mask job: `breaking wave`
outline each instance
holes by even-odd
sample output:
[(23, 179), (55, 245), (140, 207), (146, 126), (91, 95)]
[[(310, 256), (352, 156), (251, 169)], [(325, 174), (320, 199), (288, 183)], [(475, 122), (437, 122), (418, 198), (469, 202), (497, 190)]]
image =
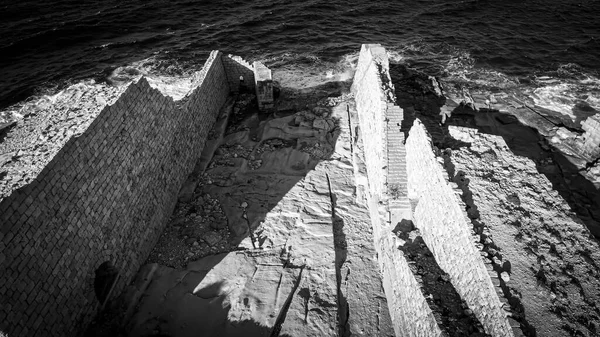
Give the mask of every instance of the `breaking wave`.
[(512, 75), (484, 66), (478, 65), (478, 60), (469, 52), (444, 43), (440, 44), (412, 43), (399, 47), (389, 46), (388, 51), (390, 62), (404, 64), (430, 75), (439, 77), (447, 84), (472, 90), (495, 93), (502, 92), (518, 92), (529, 97), (538, 106), (569, 116), (575, 121), (600, 112), (600, 78), (597, 73), (587, 70), (576, 64), (570, 63), (559, 65), (555, 70), (540, 71), (527, 77)]

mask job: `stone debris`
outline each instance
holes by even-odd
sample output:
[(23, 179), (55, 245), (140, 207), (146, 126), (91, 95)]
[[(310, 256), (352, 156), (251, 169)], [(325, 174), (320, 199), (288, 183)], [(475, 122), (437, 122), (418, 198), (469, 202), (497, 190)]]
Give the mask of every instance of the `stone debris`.
[[(182, 267), (193, 258), (203, 257), (208, 255), (231, 250), (231, 246), (227, 239), (230, 236), (226, 217), (221, 207), (219, 200), (208, 194), (202, 194), (197, 196), (189, 203), (180, 202), (177, 207), (169, 224), (149, 257), (148, 262), (152, 263), (156, 262), (171, 267)], [(206, 175), (204, 181), (208, 181)]]

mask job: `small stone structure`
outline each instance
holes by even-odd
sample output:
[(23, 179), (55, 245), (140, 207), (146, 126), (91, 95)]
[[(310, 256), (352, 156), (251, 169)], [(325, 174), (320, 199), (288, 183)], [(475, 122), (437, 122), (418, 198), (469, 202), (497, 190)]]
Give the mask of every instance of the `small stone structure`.
[(262, 111), (266, 111), (273, 108), (274, 99), (273, 92), (273, 83), (271, 70), (262, 63), (257, 61), (253, 65), (254, 69), (254, 73), (256, 93), (259, 109)]
[[(400, 131), (402, 112), (400, 108), (394, 105), (388, 68), (388, 59), (385, 49), (379, 45), (363, 45), (361, 50), (352, 88), (356, 102), (364, 148), (369, 190), (368, 194), (373, 234), (389, 309), (396, 336), (441, 336), (442, 332), (426, 300), (403, 252), (399, 250), (400, 240), (393, 232), (394, 226), (389, 218), (410, 210), (406, 190), (406, 177), (402, 175), (406, 170), (403, 140), (404, 136)], [(395, 191), (389, 202), (394, 215), (390, 215), (390, 208), (386, 207), (383, 215), (379, 208), (379, 204), (388, 198), (390, 187)], [(388, 118), (388, 108), (389, 113), (392, 118)]]

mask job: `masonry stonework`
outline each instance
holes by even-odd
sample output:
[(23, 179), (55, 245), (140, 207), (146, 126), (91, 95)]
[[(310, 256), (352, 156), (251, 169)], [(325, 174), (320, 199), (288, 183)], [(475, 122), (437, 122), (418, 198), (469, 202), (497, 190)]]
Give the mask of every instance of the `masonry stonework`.
[(273, 90), (273, 83), (271, 70), (262, 63), (256, 60), (253, 64), (254, 72), (256, 95), (259, 109), (263, 111), (267, 111), (273, 108), (274, 101)]
[[(393, 103), (393, 94), (389, 75), (387, 55), (384, 49), (378, 45), (363, 45), (361, 50), (352, 88), (355, 98), (360, 125), (360, 132), (363, 144), (369, 185), (369, 207), (373, 229), (373, 234), (389, 309), (396, 336), (441, 336), (442, 332), (402, 251), (398, 249), (400, 243), (393, 231), (395, 226), (390, 220), (390, 207), (398, 216), (406, 216), (406, 211), (410, 212), (406, 191), (406, 171), (404, 149), (404, 134), (399, 131), (402, 120), (402, 110)], [(382, 205), (387, 199), (388, 207)], [(390, 194), (390, 186), (395, 192)]]
[(409, 198), (418, 202), (413, 215), (414, 224), (420, 230), (424, 240), (442, 269), (447, 273), (456, 290), (473, 311), (488, 333), (493, 336), (514, 336), (501, 302), (478, 250), (475, 246), (471, 233), (472, 227), (465, 211), (464, 204), (457, 194), (461, 192), (454, 183), (450, 183), (448, 176), (443, 167), (443, 159), (435, 155), (431, 139), (422, 123), (417, 118), (406, 141)]
[(181, 101), (175, 102), (151, 87), (144, 78), (130, 85), (113, 106), (107, 106), (80, 137), (71, 138), (33, 182), (14, 192), (0, 203), (0, 332), (12, 336), (63, 336), (76, 334), (86, 327), (98, 309), (99, 303), (94, 294), (94, 271), (105, 261), (110, 261), (119, 270), (119, 277), (112, 294), (118, 294), (130, 281), (153, 247), (174, 208), (179, 188), (196, 163), (214, 121), (230, 90), (221, 54), (215, 50), (195, 79), (197, 87)]
[(251, 64), (240, 57), (232, 55), (222, 56), (222, 61), (229, 87), (232, 92), (238, 92), (246, 90), (246, 91), (254, 93), (255, 89), (255, 84), (254, 69)]

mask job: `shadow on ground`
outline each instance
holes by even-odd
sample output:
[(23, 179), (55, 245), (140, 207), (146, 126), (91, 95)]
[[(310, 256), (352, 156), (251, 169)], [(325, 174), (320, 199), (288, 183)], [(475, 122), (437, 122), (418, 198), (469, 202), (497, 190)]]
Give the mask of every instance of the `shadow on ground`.
[[(312, 255), (317, 264), (321, 255), (325, 258), (327, 253), (319, 250), (319, 246), (311, 247), (309, 235), (315, 235), (317, 243), (329, 244), (338, 270), (341, 259), (337, 241), (343, 242), (343, 225), (336, 221), (331, 203), (333, 197), (325, 175), (303, 182), (320, 162), (330, 160), (340, 133), (339, 119), (332, 116), (333, 108), (342, 102), (341, 94), (348, 91), (350, 82), (331, 82), (302, 90), (282, 88), (275, 113), (260, 113), (250, 93), (241, 94), (227, 103), (216, 123), (194, 172), (184, 187), (172, 218), (148, 260), (149, 264), (141, 269), (136, 279), (123, 295), (100, 315), (85, 336), (285, 336), (282, 328), (289, 310), (296, 310), (295, 295), (304, 300), (305, 319), (289, 324), (309, 324), (321, 317), (337, 327), (336, 275), (332, 275), (333, 298), (304, 280), (319, 274), (301, 259)], [(261, 225), (271, 212), (281, 212), (276, 228), (265, 234)], [(306, 224), (310, 224), (296, 240), (278, 240)], [(294, 200), (282, 207), (280, 202), (292, 191)]]

